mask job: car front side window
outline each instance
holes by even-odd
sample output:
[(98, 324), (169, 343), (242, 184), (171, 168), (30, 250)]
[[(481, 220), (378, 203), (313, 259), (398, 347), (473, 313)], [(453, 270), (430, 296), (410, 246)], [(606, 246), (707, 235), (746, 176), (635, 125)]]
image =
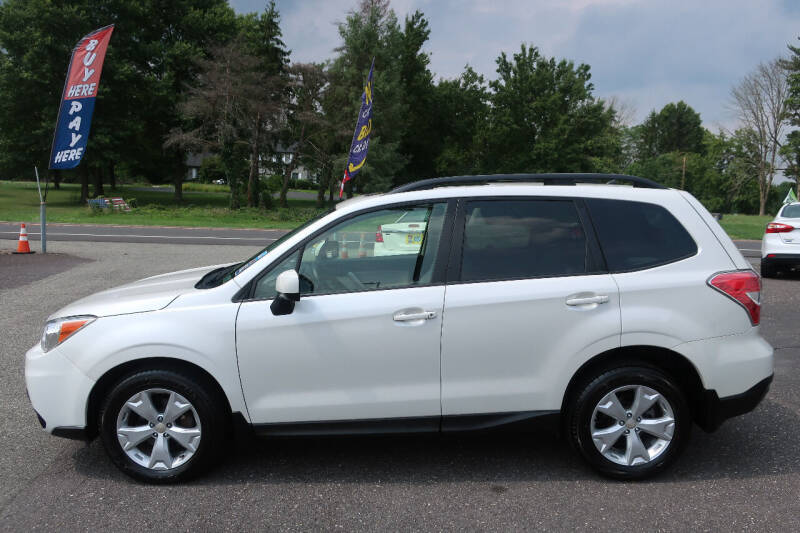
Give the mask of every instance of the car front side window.
[(308, 241), (303, 248), (299, 270), (302, 294), (326, 294), (419, 286), (432, 283), (435, 258), (442, 231), (447, 203), (431, 203), (378, 210), (358, 215), (335, 226)]

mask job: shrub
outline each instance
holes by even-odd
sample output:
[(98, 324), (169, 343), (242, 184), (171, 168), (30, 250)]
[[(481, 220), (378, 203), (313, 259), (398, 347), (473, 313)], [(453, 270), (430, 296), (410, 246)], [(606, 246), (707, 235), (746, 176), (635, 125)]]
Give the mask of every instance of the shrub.
[(283, 176), (275, 174), (269, 176), (266, 180), (266, 187), (269, 192), (274, 193), (280, 191), (282, 186), (283, 180)]
[(218, 156), (210, 156), (205, 158), (202, 163), (198, 173), (198, 179), (204, 183), (210, 183), (218, 179), (225, 179), (225, 172), (221, 162), (221, 158)]
[(206, 183), (184, 182), (182, 189), (183, 191), (196, 192), (214, 192), (227, 193), (231, 191), (228, 185), (221, 185)]
[(295, 188), (299, 189), (308, 190), (316, 190), (318, 185), (309, 180), (302, 179), (298, 179), (293, 182)]

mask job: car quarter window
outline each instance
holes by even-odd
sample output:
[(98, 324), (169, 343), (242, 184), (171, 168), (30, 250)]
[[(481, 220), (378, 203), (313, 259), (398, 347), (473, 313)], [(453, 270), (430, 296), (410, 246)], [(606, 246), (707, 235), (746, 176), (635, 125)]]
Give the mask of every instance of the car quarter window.
[[(361, 214), (346, 220), (309, 239), (297, 253), (301, 254), (299, 270), (301, 294), (308, 295), (363, 291), (428, 285), (432, 282), (437, 249), (441, 238), (447, 204), (442, 202), (383, 209)], [(293, 254), (257, 281), (254, 297), (261, 299), (275, 297), (275, 280), (280, 272), (297, 267), (297, 255)]]
[(586, 273), (587, 255), (587, 238), (574, 202), (570, 200), (490, 200), (470, 201), (466, 203), (461, 272), (461, 280), (466, 282), (576, 275)]
[(687, 231), (675, 217), (662, 206), (650, 203), (607, 199), (587, 199), (586, 202), (610, 271), (617, 272), (639, 270), (669, 263), (695, 255), (697, 251), (697, 245)]

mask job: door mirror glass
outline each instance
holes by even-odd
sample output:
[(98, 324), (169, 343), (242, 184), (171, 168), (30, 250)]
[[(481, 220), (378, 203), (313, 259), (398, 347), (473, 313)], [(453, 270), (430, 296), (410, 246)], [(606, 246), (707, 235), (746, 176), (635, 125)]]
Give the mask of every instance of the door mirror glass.
[(277, 295), (270, 306), (271, 310), (274, 315), (284, 315), (293, 313), (295, 304), (300, 298), (300, 280), (298, 274), (295, 270), (286, 270), (278, 275), (275, 284)]

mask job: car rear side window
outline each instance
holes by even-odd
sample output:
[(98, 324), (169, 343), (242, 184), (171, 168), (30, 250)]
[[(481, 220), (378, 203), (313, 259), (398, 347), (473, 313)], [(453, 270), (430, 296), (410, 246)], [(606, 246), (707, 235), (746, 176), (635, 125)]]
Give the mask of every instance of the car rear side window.
[(622, 272), (645, 269), (677, 261), (695, 255), (697, 251), (696, 243), (677, 219), (663, 207), (651, 203), (603, 199), (586, 199), (587, 204), (610, 272)]
[(461, 280), (467, 282), (578, 275), (586, 272), (587, 250), (586, 236), (574, 203), (569, 200), (482, 200), (467, 202), (466, 207), (461, 272)]

